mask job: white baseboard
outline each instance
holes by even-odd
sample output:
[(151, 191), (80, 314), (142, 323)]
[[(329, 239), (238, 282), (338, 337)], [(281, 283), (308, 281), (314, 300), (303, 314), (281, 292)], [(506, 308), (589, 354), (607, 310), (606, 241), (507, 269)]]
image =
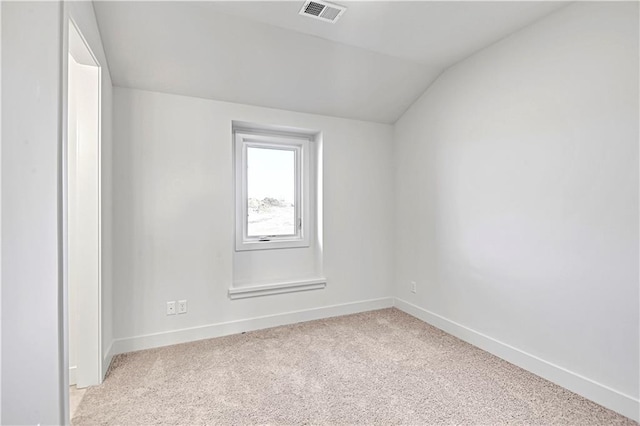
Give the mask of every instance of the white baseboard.
[(397, 298), (394, 304), (400, 310), (467, 342), (537, 375), (636, 421), (640, 421), (640, 400), (636, 399), (597, 382), (518, 349), (439, 315)]
[(72, 366), (70, 367), (69, 368), (69, 374), (68, 379), (69, 377), (69, 386), (73, 386), (77, 384), (77, 380), (76, 376), (77, 366)]
[(393, 307), (394, 299), (389, 297), (329, 306), (311, 309), (251, 318), (170, 331), (114, 340), (110, 351), (111, 356), (123, 353), (189, 342), (279, 326), (320, 319)]
[(103, 381), (108, 371), (108, 369), (110, 365), (114, 355), (113, 350), (114, 345), (112, 340), (106, 353), (103, 357), (102, 366), (102, 374), (101, 381)]

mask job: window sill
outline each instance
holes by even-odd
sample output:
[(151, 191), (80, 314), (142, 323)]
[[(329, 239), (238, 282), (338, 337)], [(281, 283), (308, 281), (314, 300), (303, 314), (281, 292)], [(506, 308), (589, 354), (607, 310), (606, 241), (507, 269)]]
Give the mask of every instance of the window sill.
[(276, 249), (299, 248), (309, 248), (309, 243), (308, 238), (288, 240), (284, 239), (275, 239), (268, 241), (261, 241), (257, 240), (253, 241), (236, 241), (236, 251), (244, 251), (259, 250)]
[(326, 278), (322, 277), (312, 279), (282, 282), (264, 285), (259, 285), (243, 287), (233, 287), (229, 289), (228, 294), (231, 300), (264, 296), (296, 292), (324, 289), (326, 286)]

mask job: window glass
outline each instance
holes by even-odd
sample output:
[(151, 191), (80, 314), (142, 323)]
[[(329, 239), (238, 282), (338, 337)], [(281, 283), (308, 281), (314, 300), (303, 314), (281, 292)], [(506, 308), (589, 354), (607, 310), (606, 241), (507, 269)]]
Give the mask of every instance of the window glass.
[(294, 150), (288, 149), (253, 147), (248, 146), (247, 154), (247, 235), (251, 237), (284, 236), (296, 234), (296, 213), (295, 198), (296, 162)]

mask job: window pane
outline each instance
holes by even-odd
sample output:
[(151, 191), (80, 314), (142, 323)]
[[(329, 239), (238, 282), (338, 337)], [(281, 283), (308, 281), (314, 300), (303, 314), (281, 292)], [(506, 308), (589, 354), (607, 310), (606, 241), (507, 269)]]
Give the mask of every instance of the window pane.
[(248, 228), (247, 226), (248, 236), (279, 236), (296, 234), (295, 219), (295, 150), (247, 147)]

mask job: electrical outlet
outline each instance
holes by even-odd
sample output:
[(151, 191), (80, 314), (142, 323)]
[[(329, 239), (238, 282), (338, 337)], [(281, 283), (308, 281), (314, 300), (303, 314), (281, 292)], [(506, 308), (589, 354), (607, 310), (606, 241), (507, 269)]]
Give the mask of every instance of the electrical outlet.
[(167, 302), (166, 313), (166, 315), (175, 315), (176, 313), (176, 302), (174, 301), (169, 301), (171, 302)]
[(412, 293), (416, 293), (417, 291), (417, 286), (415, 281), (411, 281), (410, 284), (410, 289)]
[(187, 300), (179, 300), (178, 303), (178, 314), (183, 314), (187, 313)]

